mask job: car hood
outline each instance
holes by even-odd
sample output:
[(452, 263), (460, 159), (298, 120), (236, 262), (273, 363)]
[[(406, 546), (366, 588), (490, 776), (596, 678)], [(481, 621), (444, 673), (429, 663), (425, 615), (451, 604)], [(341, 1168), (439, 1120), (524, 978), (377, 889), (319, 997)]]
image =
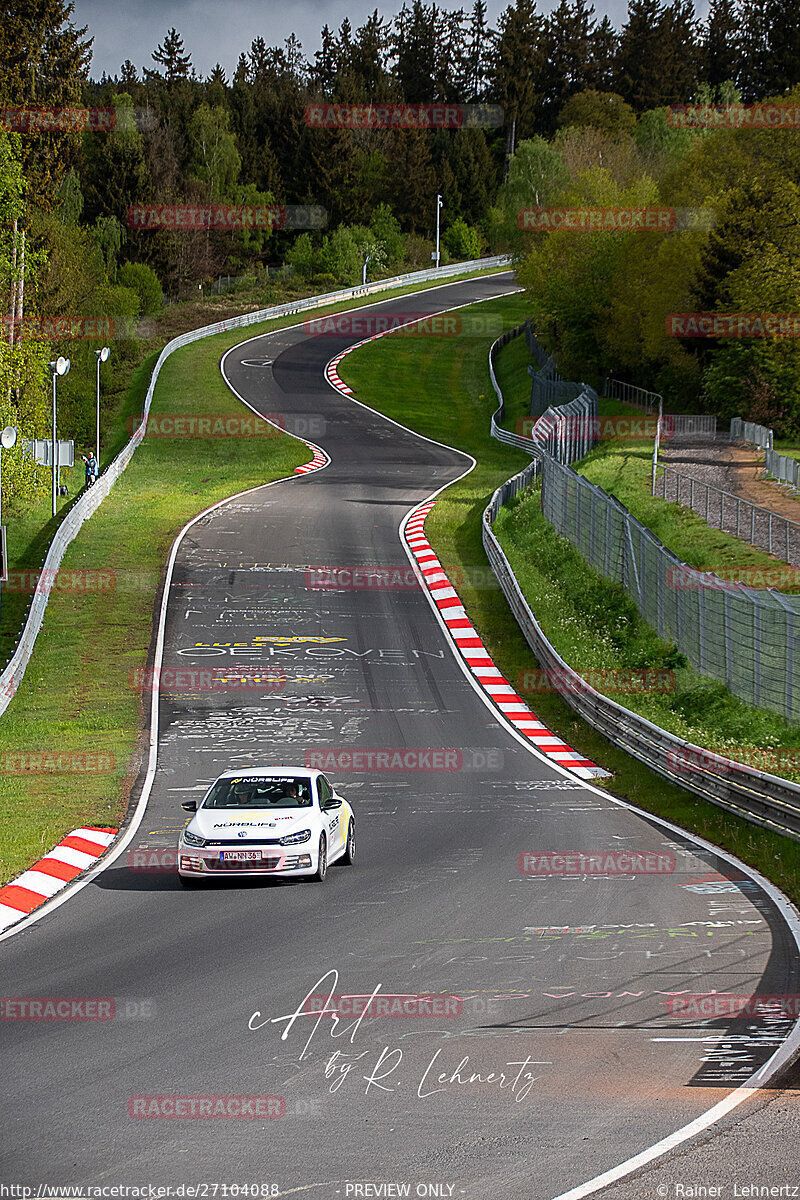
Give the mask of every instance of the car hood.
[(281, 838), (302, 829), (311, 827), (313, 816), (313, 808), (294, 810), (269, 810), (201, 809), (194, 817), (188, 827), (190, 831), (208, 840), (257, 840)]

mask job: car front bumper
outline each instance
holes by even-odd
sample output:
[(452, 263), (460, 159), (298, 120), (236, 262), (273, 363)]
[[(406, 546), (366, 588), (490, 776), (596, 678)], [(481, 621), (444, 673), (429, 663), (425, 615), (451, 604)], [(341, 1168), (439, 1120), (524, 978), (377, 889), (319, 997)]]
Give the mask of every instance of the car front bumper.
[(242, 850), (257, 851), (261, 857), (249, 861), (227, 860), (226, 855), (232, 853), (230, 848), (207, 847), (203, 848), (188, 847), (181, 844), (178, 848), (178, 874), (186, 877), (211, 879), (218, 878), (285, 875), (298, 876), (313, 874), (317, 867), (315, 860), (316, 856), (303, 847), (291, 846), (286, 849), (274, 846), (264, 847), (242, 847)]

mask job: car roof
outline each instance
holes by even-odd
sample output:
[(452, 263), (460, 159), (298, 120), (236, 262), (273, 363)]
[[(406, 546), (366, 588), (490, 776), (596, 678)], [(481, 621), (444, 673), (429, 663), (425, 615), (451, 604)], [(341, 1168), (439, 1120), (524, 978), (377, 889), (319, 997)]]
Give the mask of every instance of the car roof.
[(267, 767), (244, 767), (236, 769), (231, 769), (220, 774), (216, 779), (220, 780), (245, 776), (249, 778), (284, 778), (288, 775), (298, 775), (311, 779), (315, 779), (323, 773), (321, 771), (301, 766), (282, 765)]

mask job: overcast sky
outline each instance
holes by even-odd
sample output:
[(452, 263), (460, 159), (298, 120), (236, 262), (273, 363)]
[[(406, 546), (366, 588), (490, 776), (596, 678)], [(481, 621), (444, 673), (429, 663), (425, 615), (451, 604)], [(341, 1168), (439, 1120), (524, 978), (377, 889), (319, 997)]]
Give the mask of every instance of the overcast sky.
[[(376, 0), (293, 0), (289, 4), (258, 0), (167, 0), (116, 0), (76, 0), (76, 23), (89, 26), (89, 33), (95, 37), (92, 77), (117, 74), (123, 61), (129, 57), (139, 69), (153, 66), (151, 54), (171, 26), (176, 27), (198, 73), (206, 76), (219, 60), (230, 78), (241, 51), (247, 50), (255, 37), (262, 36), (269, 45), (280, 45), (293, 31), (300, 38), (307, 58), (319, 47), (319, 32), (325, 23), (336, 29), (346, 15), (356, 28), (376, 6)], [(600, 17), (607, 12), (618, 29), (625, 20), (626, 0), (607, 0), (597, 7)], [(493, 24), (509, 0), (488, 0), (488, 18)], [(402, 0), (377, 6), (384, 16), (393, 16), (402, 6)], [(471, 9), (472, 0), (457, 0), (441, 7)], [(707, 12), (707, 0), (695, 0), (699, 16)], [(543, 0), (538, 7), (548, 12), (558, 0)]]

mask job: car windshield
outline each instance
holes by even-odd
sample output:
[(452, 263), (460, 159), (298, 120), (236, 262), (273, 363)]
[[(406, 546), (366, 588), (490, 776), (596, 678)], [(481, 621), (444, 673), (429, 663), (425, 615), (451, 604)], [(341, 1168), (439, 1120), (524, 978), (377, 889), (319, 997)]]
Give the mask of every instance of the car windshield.
[(242, 808), (282, 808), (311, 807), (311, 779), (291, 776), (279, 777), (242, 776), (217, 780), (204, 803), (203, 807), (219, 809)]

